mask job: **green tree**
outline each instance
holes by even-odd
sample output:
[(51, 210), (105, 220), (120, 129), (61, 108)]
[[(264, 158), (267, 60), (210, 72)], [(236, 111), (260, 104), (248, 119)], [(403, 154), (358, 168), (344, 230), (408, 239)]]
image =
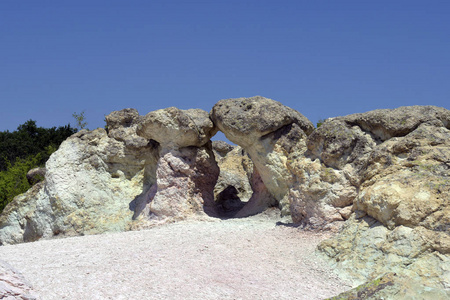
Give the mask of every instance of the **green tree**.
[(69, 125), (58, 127), (46, 128), (38, 127), (34, 120), (29, 120), (23, 124), (18, 126), (17, 130), (13, 132), (6, 131), (0, 133), (0, 212), (16, 196), (27, 191), (31, 187), (26, 177), (27, 172), (32, 168), (44, 166), (51, 154), (56, 151), (61, 143), (68, 137), (77, 132), (77, 129), (73, 128)]
[(76, 122), (78, 128), (82, 130), (83, 129), (87, 126), (87, 122), (85, 122), (86, 119), (84, 115), (85, 111), (84, 110), (79, 114), (75, 112), (71, 115), (75, 118)]
[(41, 153), (35, 155), (31, 155), (24, 159), (22, 158), (18, 158), (13, 165), (8, 161), (6, 162), (7, 168), (5, 171), (0, 171), (0, 213), (8, 203), (12, 201), (14, 197), (27, 191), (31, 187), (26, 177), (27, 172), (31, 169), (40, 166), (42, 160)]
[(12, 166), (18, 158), (25, 158), (30, 155), (34, 155), (41, 153), (42, 162), (45, 162), (49, 157), (47, 149), (50, 146), (57, 149), (62, 142), (77, 131), (77, 129), (73, 128), (69, 124), (65, 126), (48, 128), (44, 128), (36, 126), (36, 121), (32, 120), (28, 120), (23, 124), (18, 126), (17, 130), (13, 132), (6, 131), (4, 132), (0, 132), (0, 171), (3, 171), (7, 169), (7, 162), (9, 162)]

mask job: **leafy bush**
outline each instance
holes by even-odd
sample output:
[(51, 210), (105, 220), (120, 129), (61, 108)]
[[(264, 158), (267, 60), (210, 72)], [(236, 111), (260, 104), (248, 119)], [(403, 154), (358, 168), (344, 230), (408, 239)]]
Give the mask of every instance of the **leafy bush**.
[(42, 159), (41, 153), (35, 155), (31, 155), (24, 159), (20, 158), (15, 161), (13, 166), (8, 160), (6, 163), (8, 169), (4, 171), (0, 171), (0, 211), (2, 211), (7, 204), (12, 201), (15, 196), (25, 192), (32, 186), (28, 182), (26, 176), (27, 172), (31, 169), (39, 166)]

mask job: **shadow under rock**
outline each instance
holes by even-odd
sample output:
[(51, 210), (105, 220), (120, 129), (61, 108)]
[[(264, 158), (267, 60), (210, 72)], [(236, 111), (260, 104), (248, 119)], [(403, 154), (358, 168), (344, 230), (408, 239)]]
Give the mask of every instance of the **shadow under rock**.
[(147, 206), (153, 199), (157, 191), (157, 185), (155, 182), (148, 190), (144, 190), (140, 195), (136, 196), (134, 200), (132, 200), (129, 204), (129, 209), (134, 212), (133, 217), (132, 215), (132, 220), (136, 220), (139, 215), (144, 211)]

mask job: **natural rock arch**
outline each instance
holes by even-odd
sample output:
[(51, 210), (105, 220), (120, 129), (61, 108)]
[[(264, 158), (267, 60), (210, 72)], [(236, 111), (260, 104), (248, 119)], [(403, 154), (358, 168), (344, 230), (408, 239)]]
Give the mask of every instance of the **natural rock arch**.
[[(140, 215), (147, 216), (184, 218), (192, 214), (206, 214), (216, 217), (245, 217), (259, 213), (272, 206), (278, 206), (281, 210), (282, 215), (290, 215), (291, 211), (289, 196), (289, 187), (292, 183), (292, 176), (286, 165), (288, 154), (293, 152), (303, 153), (306, 149), (306, 137), (315, 129), (310, 121), (300, 113), (273, 100), (257, 96), (256, 97), (221, 100), (213, 108), (209, 114), (199, 109), (191, 110), (183, 110), (173, 107), (151, 112), (141, 119), (136, 131), (138, 135), (157, 142), (159, 146), (159, 158), (156, 169), (156, 182), (136, 199), (134, 207), (134, 220)], [(210, 139), (218, 130), (222, 131), (229, 140), (239, 146), (236, 150), (242, 149), (250, 158), (253, 171), (247, 178), (252, 189), (252, 195), (243, 208), (238, 211), (233, 211), (243, 205), (238, 200), (236, 186), (240, 185), (234, 182), (222, 187), (222, 191), (216, 191), (216, 200), (213, 191), (219, 175), (219, 168), (212, 152)], [(222, 205), (235, 206), (224, 210)], [(196, 160), (199, 156), (203, 159)]]

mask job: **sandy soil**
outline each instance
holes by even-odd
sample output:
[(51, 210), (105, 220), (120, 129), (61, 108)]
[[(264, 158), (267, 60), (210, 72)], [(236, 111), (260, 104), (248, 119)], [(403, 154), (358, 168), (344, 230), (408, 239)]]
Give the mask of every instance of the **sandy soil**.
[(250, 218), (206, 222), (192, 221), (169, 224), (143, 231), (130, 232), (48, 240), (31, 243), (0, 247), (0, 257), (20, 271), (31, 283), (42, 299), (201, 299), (322, 299), (336, 295), (350, 288), (348, 284), (341, 281), (314, 252), (316, 245), (327, 236), (277, 224), (273, 217), (257, 216)]

